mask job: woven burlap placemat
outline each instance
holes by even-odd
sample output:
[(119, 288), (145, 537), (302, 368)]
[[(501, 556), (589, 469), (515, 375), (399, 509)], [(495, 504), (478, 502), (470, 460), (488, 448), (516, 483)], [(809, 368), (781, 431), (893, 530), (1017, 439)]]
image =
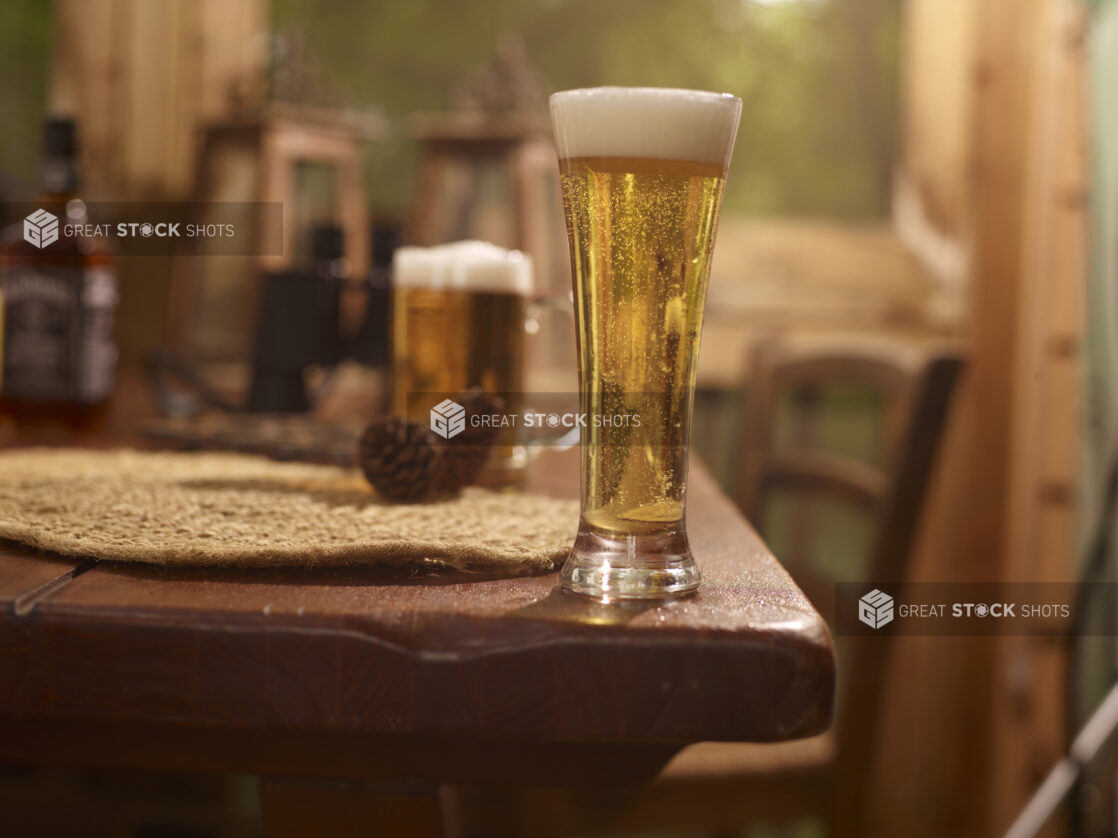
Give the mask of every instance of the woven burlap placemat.
[(280, 463), (242, 454), (147, 452), (125, 450), (19, 449), (0, 453), (0, 537), (49, 551), (111, 560), (187, 566), (287, 566), (436, 564), (460, 569), (535, 573), (553, 569), (572, 545), (578, 521), (578, 502), (470, 488), (456, 498), (420, 504), (395, 504), (381, 501), (356, 470), (298, 463)]

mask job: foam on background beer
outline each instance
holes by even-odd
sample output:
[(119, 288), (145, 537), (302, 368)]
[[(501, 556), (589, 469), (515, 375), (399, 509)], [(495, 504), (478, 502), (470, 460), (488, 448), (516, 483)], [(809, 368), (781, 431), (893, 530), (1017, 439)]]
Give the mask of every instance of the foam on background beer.
[(533, 274), (531, 257), (519, 251), (506, 249), (481, 241), (464, 241), (432, 248), (446, 261), (448, 283), (453, 289), (483, 293), (513, 294), (525, 297), (531, 296), (533, 289)]
[(515, 294), (526, 297), (531, 295), (533, 290), (533, 273), (532, 260), (528, 255), (516, 250), (509, 250), (480, 240), (467, 240), (447, 244), (424, 247), (409, 246), (400, 248), (394, 253), (393, 270), (393, 284), (398, 287), (412, 287)]
[(432, 248), (408, 246), (397, 249), (393, 255), (392, 282), (395, 287), (439, 288), (446, 287), (446, 271), (439, 254)]
[(741, 101), (733, 95), (681, 89), (601, 87), (555, 93), (550, 98), (551, 115), (560, 159), (618, 157), (689, 161), (726, 166), (730, 157), (741, 109)]

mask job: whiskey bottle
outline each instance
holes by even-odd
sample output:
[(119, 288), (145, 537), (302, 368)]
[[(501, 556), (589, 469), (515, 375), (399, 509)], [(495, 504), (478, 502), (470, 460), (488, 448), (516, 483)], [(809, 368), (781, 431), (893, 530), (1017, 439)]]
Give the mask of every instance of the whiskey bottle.
[(44, 130), (42, 190), (34, 207), (22, 223), (5, 230), (0, 241), (0, 286), (3, 290), (3, 370), (0, 379), (0, 418), (14, 419), (18, 426), (64, 426), (73, 430), (93, 430), (103, 422), (114, 379), (117, 352), (112, 333), (118, 296), (115, 260), (101, 237), (83, 235), (92, 228), (85, 204), (79, 196), (78, 137), (75, 123), (70, 119), (48, 118)]

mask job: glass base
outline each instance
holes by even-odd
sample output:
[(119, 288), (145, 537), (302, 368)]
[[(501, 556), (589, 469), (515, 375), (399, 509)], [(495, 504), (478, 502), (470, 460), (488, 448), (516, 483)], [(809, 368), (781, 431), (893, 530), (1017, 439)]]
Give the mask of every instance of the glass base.
[(572, 550), (560, 572), (560, 580), (564, 589), (601, 600), (622, 599), (667, 599), (694, 593), (700, 582), (700, 573), (691, 553), (685, 532), (679, 531), (653, 535), (606, 535), (582, 525)]

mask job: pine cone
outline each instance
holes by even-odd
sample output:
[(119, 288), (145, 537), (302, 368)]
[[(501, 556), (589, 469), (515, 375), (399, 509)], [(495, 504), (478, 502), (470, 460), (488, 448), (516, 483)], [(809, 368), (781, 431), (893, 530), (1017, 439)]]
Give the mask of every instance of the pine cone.
[(498, 427), (477, 422), (472, 417), (482, 415), (497, 416), (504, 405), (503, 401), (477, 387), (456, 396), (456, 401), (465, 408), (467, 420), (465, 430), (443, 443), (443, 462), (439, 482), (440, 488), (453, 492), (477, 482), (492, 452), (494, 443), (499, 433)]
[(367, 479), (384, 498), (400, 501), (415, 501), (424, 499), (436, 491), (443, 466), (443, 451), (435, 436), (420, 423), (404, 418), (389, 416), (370, 424), (361, 436), (358, 446), (358, 461)]

